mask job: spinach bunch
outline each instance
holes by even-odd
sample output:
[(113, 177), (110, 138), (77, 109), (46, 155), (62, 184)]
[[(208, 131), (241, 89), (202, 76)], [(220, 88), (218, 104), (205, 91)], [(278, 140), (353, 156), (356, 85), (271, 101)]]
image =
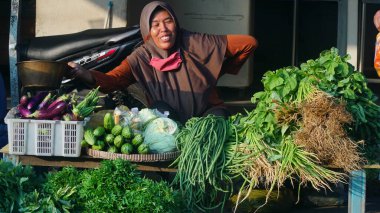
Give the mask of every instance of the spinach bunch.
[(337, 98), (345, 100), (347, 110), (353, 117), (354, 122), (346, 129), (350, 136), (356, 140), (365, 140), (365, 153), (368, 160), (371, 161), (376, 160), (373, 153), (378, 153), (378, 145), (380, 142), (380, 106), (376, 104), (377, 96), (367, 87), (367, 80), (363, 74), (355, 69), (353, 65), (348, 62), (350, 58), (349, 55), (342, 57), (338, 54), (336, 47), (321, 53), (319, 58), (315, 60), (310, 60), (301, 65), (301, 69), (309, 76), (315, 76), (317, 80), (316, 85), (318, 88)]
[(103, 161), (98, 169), (86, 170), (81, 174), (81, 183), (78, 187), (80, 198), (85, 210), (84, 212), (111, 212), (115, 211), (130, 212), (168, 212), (175, 211), (175, 208), (178, 203), (175, 196), (177, 192), (173, 191), (166, 182), (157, 182), (141, 177), (141, 173), (136, 170), (136, 166), (125, 160), (118, 159), (118, 160), (109, 161), (111, 160)]
[(53, 212), (63, 212), (68, 213), (74, 211), (75, 201), (72, 197), (76, 192), (76, 188), (74, 188), (67, 186), (63, 188), (60, 188), (56, 191), (51, 193), (51, 194), (44, 192), (41, 193), (36, 190), (26, 195), (22, 206), (19, 210), (19, 212), (29, 212), (27, 213), (36, 212), (44, 212), (48, 213)]
[[(50, 172), (47, 176), (47, 182), (43, 184), (43, 190), (40, 195), (36, 192), (29, 197), (29, 202), (26, 210), (45, 210), (54, 208), (53, 206), (61, 212), (116, 212), (176, 212), (175, 208), (179, 206), (178, 192), (171, 189), (166, 182), (156, 182), (142, 177), (140, 172), (136, 170), (136, 166), (125, 160), (117, 159), (119, 160), (106, 160), (102, 162), (99, 168), (93, 169), (81, 170), (71, 167), (65, 167), (60, 171)], [(38, 203), (41, 207), (36, 209)]]
[(6, 162), (0, 159), (0, 212), (19, 212), (19, 210), (24, 203), (25, 197), (36, 189), (40, 189), (43, 178), (35, 173), (35, 172), (31, 166), (14, 165), (10, 162)]
[(272, 71), (266, 72), (262, 80), (264, 86), (264, 90), (254, 94), (251, 101), (257, 105), (254, 111), (248, 112), (248, 116), (242, 120), (244, 122), (255, 121), (254, 124), (264, 134), (267, 141), (275, 144), (280, 142), (283, 136), (299, 128), (294, 124), (283, 125), (279, 125), (275, 117), (274, 111), (278, 107), (288, 107), (295, 103), (299, 103), (305, 100), (314, 89), (318, 89), (346, 102), (346, 109), (353, 117), (354, 122), (347, 127), (347, 131), (354, 140), (365, 140), (365, 151), (367, 159), (374, 160), (375, 156), (371, 154), (378, 152), (378, 145), (380, 141), (380, 106), (376, 104), (377, 96), (367, 87), (367, 81), (363, 74), (355, 69), (353, 65), (348, 62), (350, 55), (340, 56), (336, 47), (329, 50), (323, 51), (317, 59), (313, 60), (309, 60), (298, 67), (287, 67)]

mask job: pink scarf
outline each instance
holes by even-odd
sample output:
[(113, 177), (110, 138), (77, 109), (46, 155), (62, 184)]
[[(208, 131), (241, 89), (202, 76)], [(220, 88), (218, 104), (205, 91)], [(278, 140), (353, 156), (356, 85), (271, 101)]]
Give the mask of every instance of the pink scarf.
[(154, 67), (156, 69), (160, 71), (169, 71), (174, 70), (179, 68), (182, 62), (182, 60), (180, 54), (180, 50), (179, 50), (175, 52), (168, 57), (164, 59), (161, 59), (156, 57), (152, 57), (152, 58), (150, 61), (150, 65)]

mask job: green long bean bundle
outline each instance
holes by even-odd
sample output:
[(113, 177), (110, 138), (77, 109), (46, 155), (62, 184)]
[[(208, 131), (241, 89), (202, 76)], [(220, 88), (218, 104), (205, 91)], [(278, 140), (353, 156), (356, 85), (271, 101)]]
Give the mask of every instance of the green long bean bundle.
[[(230, 135), (232, 135), (233, 127), (229, 121), (222, 117), (210, 115), (206, 117), (196, 118), (190, 119), (182, 130), (177, 136), (178, 147), (181, 152), (181, 154), (174, 163), (177, 164), (178, 170), (174, 182), (178, 184), (186, 199), (188, 208), (192, 210), (198, 210), (203, 211), (220, 208), (223, 209), (225, 203), (231, 195), (232, 191), (232, 181), (226, 172), (226, 166), (229, 162), (226, 151), (227, 142)], [(230, 153), (228, 156), (232, 156)]]

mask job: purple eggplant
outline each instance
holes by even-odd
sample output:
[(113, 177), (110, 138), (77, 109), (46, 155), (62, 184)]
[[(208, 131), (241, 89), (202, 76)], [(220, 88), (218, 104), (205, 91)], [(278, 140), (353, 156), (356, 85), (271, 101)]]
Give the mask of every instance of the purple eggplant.
[(40, 103), (44, 98), (47, 94), (47, 92), (45, 91), (38, 91), (36, 95), (32, 97), (27, 106), (27, 109), (31, 110), (32, 109)]
[(44, 98), (40, 104), (39, 104), (37, 109), (39, 110), (44, 109), (48, 107), (48, 104), (51, 99), (52, 95), (52, 93), (48, 93)]
[(44, 109), (40, 110), (37, 110), (28, 116), (28, 117), (32, 117), (38, 119), (44, 119), (48, 120), (52, 119), (56, 116), (59, 116), (66, 112), (67, 104), (66, 102), (62, 101), (60, 103), (56, 104), (57, 105), (53, 108)]
[(29, 110), (24, 106), (20, 104), (17, 106), (17, 108), (19, 111), (22, 118), (28, 118), (26, 117), (30, 116), (31, 113), (30, 110)]
[(20, 105), (25, 106), (26, 107), (28, 103), (29, 98), (28, 97), (27, 95), (23, 95), (20, 99)]
[(66, 102), (70, 97), (69, 95), (65, 94), (63, 95), (62, 95), (52, 102), (47, 108), (48, 109), (52, 109), (54, 108), (62, 102)]

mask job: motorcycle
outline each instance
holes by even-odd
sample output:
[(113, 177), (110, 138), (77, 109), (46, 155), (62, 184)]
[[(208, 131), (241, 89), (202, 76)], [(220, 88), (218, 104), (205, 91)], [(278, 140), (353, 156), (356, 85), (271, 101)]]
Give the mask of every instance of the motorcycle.
[[(121, 63), (136, 47), (140, 46), (143, 42), (141, 35), (139, 25), (129, 27), (105, 29), (91, 29), (75, 33), (60, 35), (36, 37), (27, 42), (19, 44), (17, 48), (19, 55), (21, 61), (32, 60), (45, 60), (65, 62), (74, 62), (79, 64), (88, 70), (95, 70), (103, 72), (107, 72)], [(118, 104), (131, 105), (145, 105), (141, 95), (129, 95), (124, 91), (118, 91), (108, 95), (105, 101), (106, 108), (111, 108)], [(69, 91), (75, 89), (79, 91), (86, 91), (86, 87), (81, 83), (73, 79), (63, 79), (60, 90)]]

